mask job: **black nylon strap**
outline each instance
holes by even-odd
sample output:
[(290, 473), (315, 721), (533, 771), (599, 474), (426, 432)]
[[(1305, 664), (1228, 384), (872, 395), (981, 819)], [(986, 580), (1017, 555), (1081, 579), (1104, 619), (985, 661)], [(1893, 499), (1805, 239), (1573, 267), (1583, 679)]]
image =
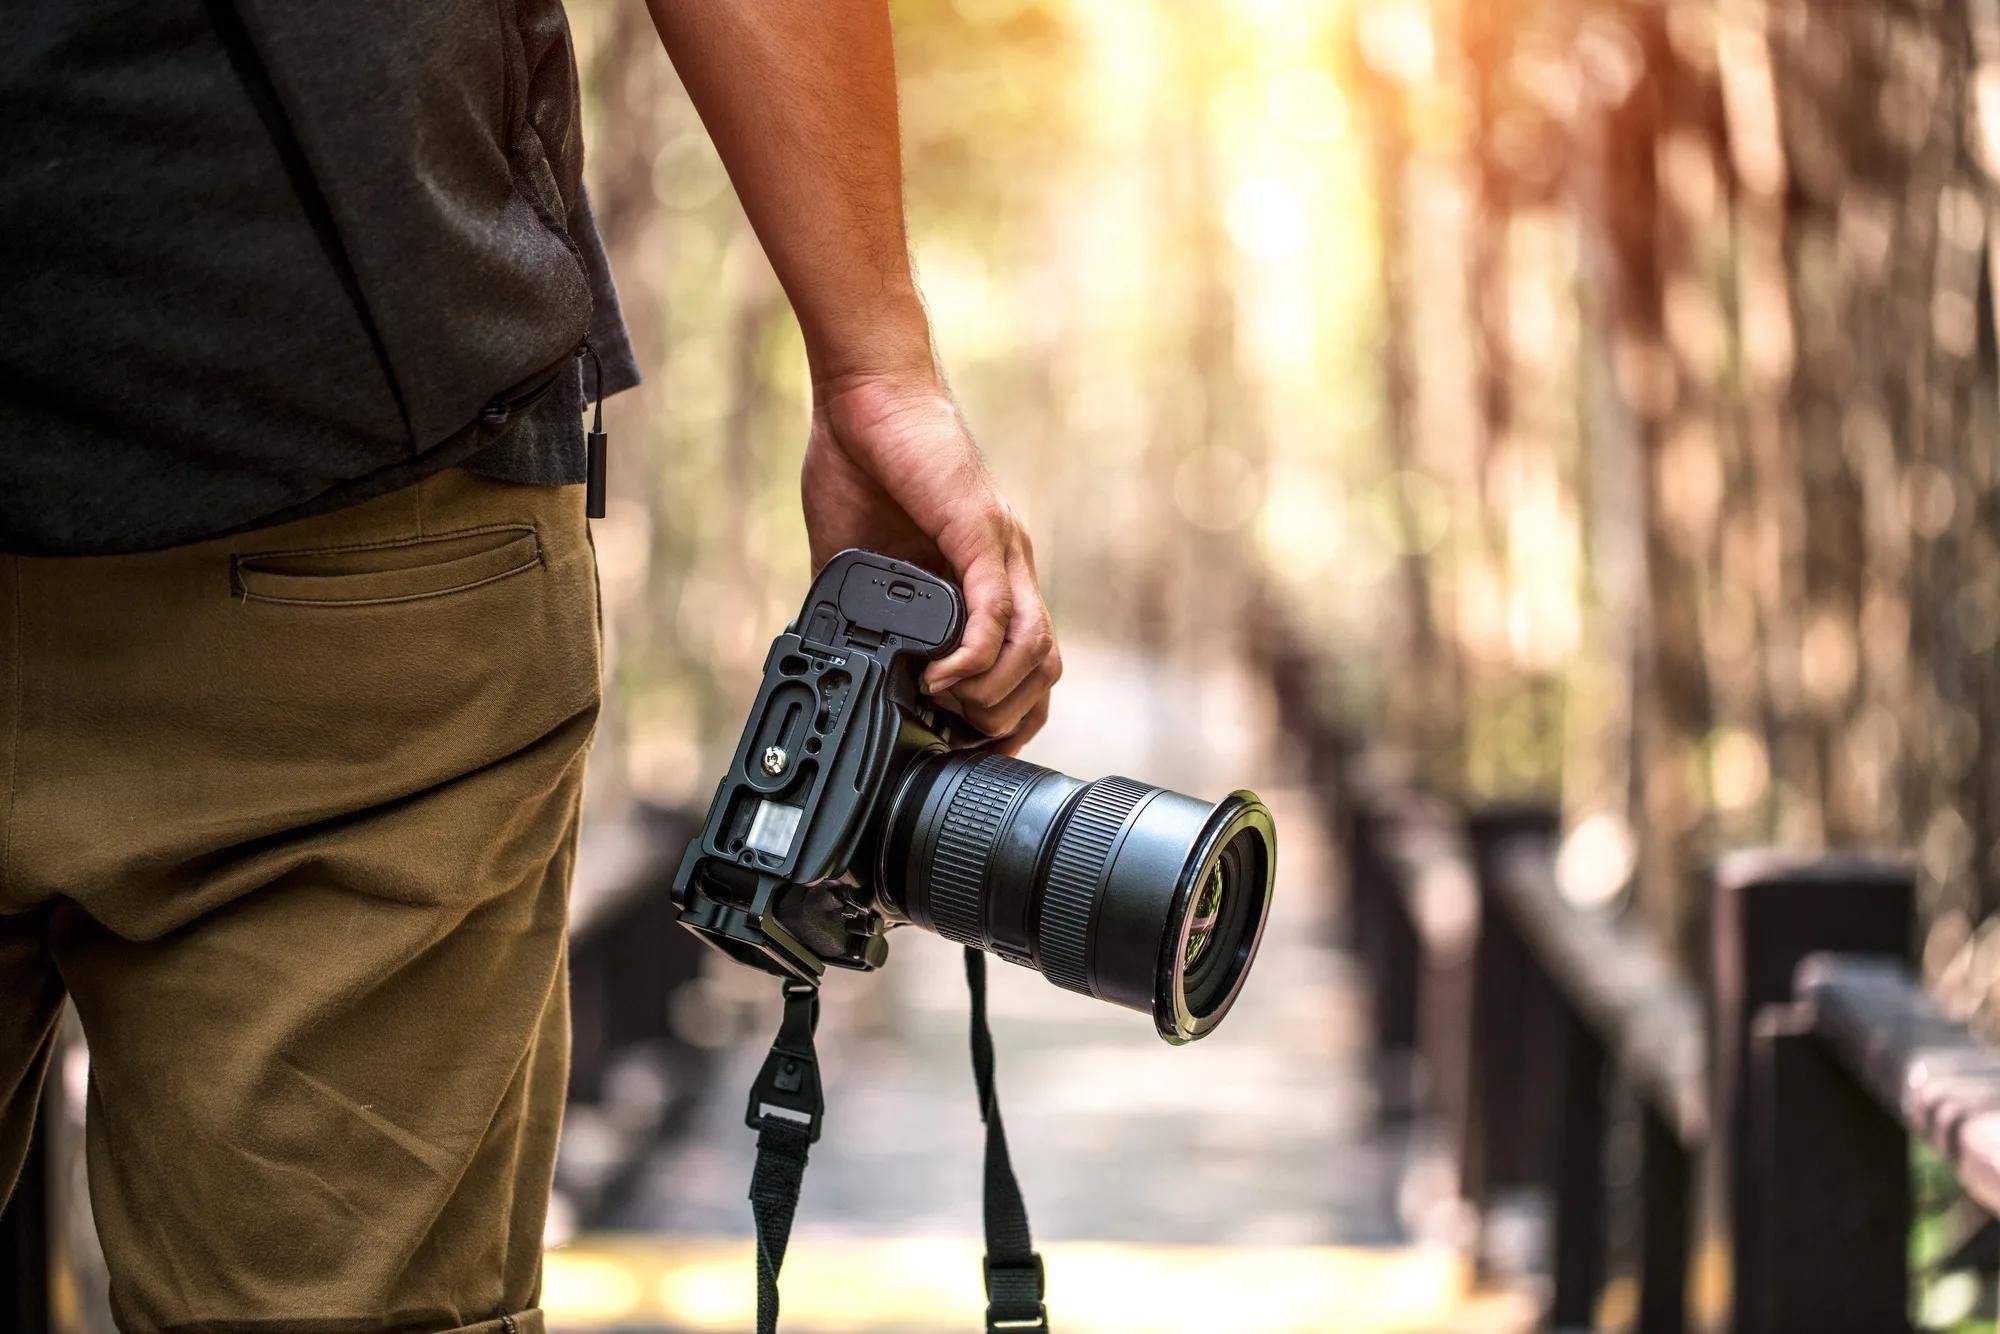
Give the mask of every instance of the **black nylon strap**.
[(778, 1276), (789, 1240), (811, 1141), (803, 1129), (772, 1121), (759, 1132), (757, 1156), (749, 1193), (757, 1237), (757, 1334), (776, 1334), (779, 1299)]
[(985, 954), (969, 945), (965, 951), (966, 974), (971, 1000), (971, 1038), (972, 1062), (986, 1131), (984, 1177), (985, 1281), (988, 1299), (987, 1334), (1048, 1331), (1043, 1263), (1033, 1246), (1025, 1204), (1012, 1167), (994, 1085), (994, 1050), (987, 1018)]
[(785, 1010), (779, 1033), (752, 1089), (745, 1122), (760, 1133), (749, 1193), (757, 1242), (757, 1334), (776, 1334), (779, 1305), (778, 1277), (792, 1228), (810, 1145), (818, 1138), (823, 1107), (814, 1040), (818, 1014), (817, 989), (809, 985), (787, 981), (784, 988)]
[[(778, 1277), (789, 1241), (811, 1143), (818, 1138), (823, 1109), (814, 1042), (818, 1014), (817, 989), (804, 984), (786, 983), (785, 1015), (780, 1032), (752, 1089), (746, 1122), (760, 1133), (749, 1193), (757, 1239), (757, 1334), (776, 1334), (779, 1305)], [(966, 972), (971, 1001), (972, 1061), (986, 1135), (983, 1195), (988, 1334), (1048, 1334), (1043, 1263), (1033, 1248), (1025, 1204), (1011, 1165), (994, 1086), (994, 1050), (987, 1019), (985, 955), (973, 947), (966, 947)]]

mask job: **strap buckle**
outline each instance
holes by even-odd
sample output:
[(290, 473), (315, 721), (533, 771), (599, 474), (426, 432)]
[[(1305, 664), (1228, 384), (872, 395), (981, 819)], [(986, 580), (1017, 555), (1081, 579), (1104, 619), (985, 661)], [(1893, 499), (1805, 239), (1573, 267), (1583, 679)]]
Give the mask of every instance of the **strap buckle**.
[(784, 987), (784, 1014), (780, 1029), (749, 1095), (746, 1124), (759, 1132), (772, 1123), (806, 1131), (810, 1143), (820, 1138), (824, 1104), (813, 1039), (819, 1014), (817, 986), (788, 980)]
[(1050, 1328), (1045, 1301), (1045, 1269), (1040, 1253), (1030, 1251), (1025, 1259), (996, 1260), (990, 1255), (983, 1257), (984, 1280), (988, 1299), (986, 1323), (989, 1334), (1004, 1330), (1009, 1334), (1049, 1334)]

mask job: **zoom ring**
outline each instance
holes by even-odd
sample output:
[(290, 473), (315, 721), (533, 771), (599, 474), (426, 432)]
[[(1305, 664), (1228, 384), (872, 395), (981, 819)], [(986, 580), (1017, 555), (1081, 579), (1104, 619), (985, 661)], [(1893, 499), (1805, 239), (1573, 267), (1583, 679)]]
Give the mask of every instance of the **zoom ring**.
[(1033, 765), (1004, 755), (989, 755), (972, 765), (948, 803), (930, 862), (928, 903), (932, 927), (940, 935), (963, 944), (985, 947), (982, 913), (985, 878), (1004, 821), (1020, 790), (1042, 770)]
[(1134, 809), (1156, 788), (1114, 775), (1088, 784), (1064, 825), (1050, 863), (1038, 917), (1039, 965), (1044, 976), (1054, 984), (1088, 995), (1094, 994), (1089, 983), (1088, 963), (1090, 927), (1117, 836)]

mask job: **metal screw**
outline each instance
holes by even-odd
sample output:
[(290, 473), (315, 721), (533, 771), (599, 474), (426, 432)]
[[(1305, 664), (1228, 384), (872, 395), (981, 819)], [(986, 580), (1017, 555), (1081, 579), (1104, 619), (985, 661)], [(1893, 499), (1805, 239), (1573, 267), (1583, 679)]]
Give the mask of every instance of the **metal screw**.
[(782, 747), (774, 745), (766, 748), (761, 756), (761, 766), (768, 775), (779, 776), (786, 770), (789, 759), (787, 753)]

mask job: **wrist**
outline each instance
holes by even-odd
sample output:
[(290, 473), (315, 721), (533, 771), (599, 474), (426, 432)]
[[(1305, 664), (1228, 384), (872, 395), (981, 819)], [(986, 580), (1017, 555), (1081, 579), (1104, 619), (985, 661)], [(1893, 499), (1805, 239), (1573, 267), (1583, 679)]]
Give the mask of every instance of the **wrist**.
[(936, 363), (927, 315), (913, 286), (866, 307), (842, 309), (836, 321), (820, 325), (802, 320), (816, 408), (847, 389), (869, 382), (892, 382), (917, 387), (941, 388), (942, 381)]

